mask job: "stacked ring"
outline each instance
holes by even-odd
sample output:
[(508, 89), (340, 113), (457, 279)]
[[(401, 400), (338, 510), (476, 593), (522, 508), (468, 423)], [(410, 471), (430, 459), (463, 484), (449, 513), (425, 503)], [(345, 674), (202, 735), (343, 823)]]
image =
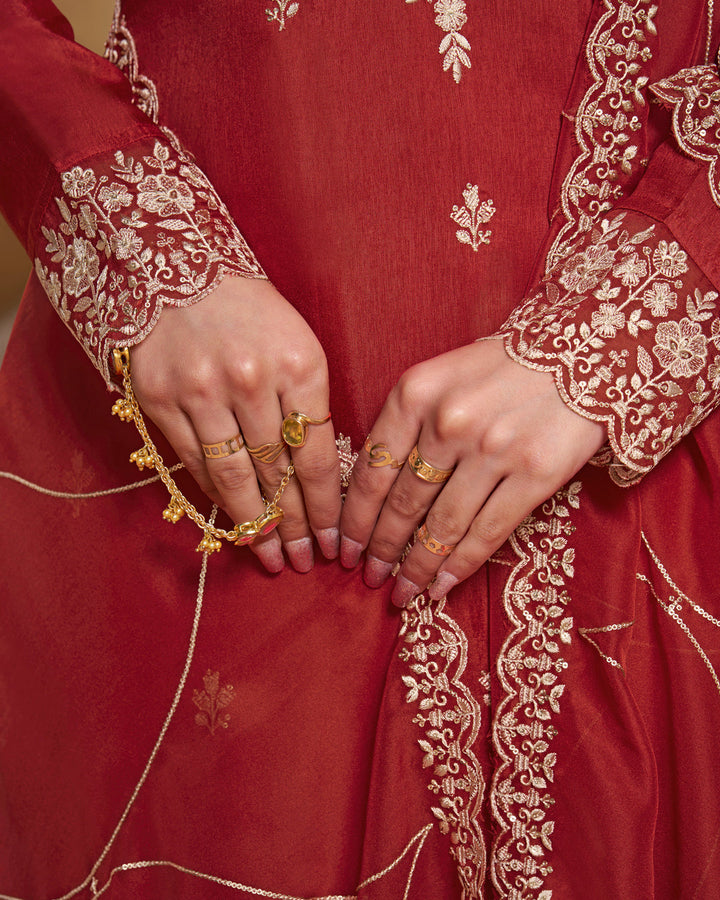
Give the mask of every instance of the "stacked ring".
[(408, 458), (408, 464), (412, 472), (417, 476), (423, 480), (430, 483), (442, 483), (449, 479), (454, 469), (454, 468), (443, 470), (431, 465), (421, 457), (417, 444), (411, 452)]
[(297, 411), (294, 411), (284, 418), (281, 428), (281, 440), (264, 444), (256, 448), (252, 448), (245, 444), (246, 448), (249, 454), (259, 461), (268, 464), (273, 463), (281, 454), (286, 446), (293, 448), (301, 448), (307, 441), (307, 426), (323, 424), (329, 421), (331, 417), (331, 412), (321, 419), (315, 419)]
[(446, 544), (439, 541), (431, 536), (425, 523), (417, 531), (416, 536), (416, 540), (420, 542), (428, 551), (438, 556), (446, 557), (453, 551), (457, 544)]
[(202, 450), (206, 458), (218, 459), (227, 457), (237, 452), (243, 448), (244, 444), (242, 434), (240, 433), (235, 436), (226, 440), (209, 444), (201, 443)]

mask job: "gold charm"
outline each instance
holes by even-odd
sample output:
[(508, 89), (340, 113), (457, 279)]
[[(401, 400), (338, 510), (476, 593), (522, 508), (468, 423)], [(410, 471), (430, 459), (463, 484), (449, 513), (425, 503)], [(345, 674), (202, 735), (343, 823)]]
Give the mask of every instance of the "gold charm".
[(283, 510), (273, 504), (267, 507), (266, 512), (257, 518), (256, 520), (259, 535), (265, 535), (270, 533), (279, 525), (283, 518), (284, 514)]
[(162, 513), (163, 519), (174, 524), (178, 522), (185, 514), (183, 509), (173, 496), (168, 506)]
[(126, 399), (122, 398), (113, 403), (112, 414), (118, 416), (123, 421), (128, 422), (134, 420), (134, 413), (131, 406)]
[(155, 461), (153, 455), (150, 451), (147, 446), (145, 446), (130, 454), (129, 461), (135, 463), (141, 471), (144, 468), (152, 469), (155, 468)]
[(220, 551), (223, 543), (218, 539), (216, 539), (210, 531), (206, 531), (200, 543), (196, 549), (199, 552), (206, 552), (209, 554)]

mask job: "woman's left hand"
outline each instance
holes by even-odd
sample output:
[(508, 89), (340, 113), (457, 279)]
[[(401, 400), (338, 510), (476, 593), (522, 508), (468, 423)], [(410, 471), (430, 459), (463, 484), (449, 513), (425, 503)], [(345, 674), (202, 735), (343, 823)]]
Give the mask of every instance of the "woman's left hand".
[[(573, 412), (562, 402), (551, 374), (529, 369), (508, 358), (500, 338), (474, 343), (419, 364), (407, 371), (390, 394), (355, 465), (342, 516), (341, 560), (346, 567), (354, 567), (366, 548), (365, 580), (370, 587), (379, 587), (386, 579), (418, 526), (425, 524), (424, 541), (417, 540), (401, 566), (392, 596), (394, 604), (405, 607), (432, 582), (428, 596), (437, 600), (476, 571), (510, 535), (517, 525), (579, 470), (606, 441), (606, 428)], [(421, 458), (420, 471), (432, 479), (436, 470), (453, 470), (446, 480), (433, 483), (417, 475), (405, 461), (416, 445)]]

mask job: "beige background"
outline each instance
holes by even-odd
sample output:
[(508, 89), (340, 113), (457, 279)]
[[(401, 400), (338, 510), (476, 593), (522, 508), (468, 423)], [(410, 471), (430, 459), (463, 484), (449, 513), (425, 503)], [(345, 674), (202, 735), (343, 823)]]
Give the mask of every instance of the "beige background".
[[(4, 348), (11, 325), (15, 310), (30, 270), (30, 262), (24, 250), (4, 220), (0, 216), (0, 355)], [(72, 24), (78, 41), (98, 53), (102, 53), (104, 42), (112, 20), (113, 0), (55, 0), (55, 4), (68, 18)]]

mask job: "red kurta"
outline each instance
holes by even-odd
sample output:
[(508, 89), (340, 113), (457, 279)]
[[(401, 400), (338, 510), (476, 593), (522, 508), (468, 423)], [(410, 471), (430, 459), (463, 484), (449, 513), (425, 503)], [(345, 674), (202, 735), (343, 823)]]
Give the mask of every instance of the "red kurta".
[[(0, 711), (0, 897), (224, 898), (229, 897), (568, 900), (572, 898), (713, 898), (720, 878), (720, 760), (715, 737), (720, 727), (717, 464), (720, 423), (711, 413), (720, 395), (720, 329), (717, 316), (720, 80), (710, 60), (712, 23), (701, 0), (575, 0), (344, 4), (322, 0), (197, 4), (125, 0), (116, 12), (106, 62), (74, 45), (67, 24), (45, 0), (6, 0), (2, 12), (0, 195), (4, 211), (36, 263), (1, 372)], [(532, 515), (482, 570), (437, 605), (421, 599), (401, 615), (356, 572), (320, 560), (310, 574), (267, 575), (248, 552), (198, 555), (195, 526), (162, 522), (166, 493), (157, 480), (134, 482), (127, 461), (138, 435), (109, 415), (110, 398), (70, 331), (107, 378), (109, 349), (143, 340), (165, 305), (196, 302), (229, 271), (259, 278), (264, 272), (313, 327), (329, 357), (333, 418), (346, 473), (394, 382), (412, 364), (501, 329), (509, 353), (527, 365), (553, 371), (567, 404), (608, 424), (610, 468), (591, 466)], [(204, 511), (211, 505), (187, 479), (182, 485)]]

